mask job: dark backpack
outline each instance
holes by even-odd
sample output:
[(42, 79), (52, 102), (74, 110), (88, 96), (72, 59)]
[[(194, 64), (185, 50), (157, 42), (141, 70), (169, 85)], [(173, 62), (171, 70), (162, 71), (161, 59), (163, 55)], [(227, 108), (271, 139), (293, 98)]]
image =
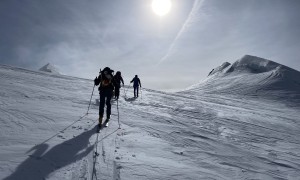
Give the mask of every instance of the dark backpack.
[(113, 81), (113, 70), (111, 70), (111, 69), (107, 67), (108, 68), (105, 68), (102, 72), (101, 70), (100, 86), (101, 87), (105, 88), (110, 87), (114, 88), (113, 87), (113, 83), (112, 85)]

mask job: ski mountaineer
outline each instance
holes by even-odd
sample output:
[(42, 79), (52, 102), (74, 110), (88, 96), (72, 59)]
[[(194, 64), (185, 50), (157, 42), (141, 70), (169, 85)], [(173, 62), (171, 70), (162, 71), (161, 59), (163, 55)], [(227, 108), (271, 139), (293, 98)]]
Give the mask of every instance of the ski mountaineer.
[(103, 116), (104, 112), (104, 107), (106, 103), (106, 119), (104, 124), (107, 128), (111, 113), (111, 100), (114, 88), (112, 80), (113, 80), (113, 72), (115, 72), (108, 67), (105, 67), (101, 72), (100, 70), (100, 74), (98, 78), (96, 77), (94, 81), (96, 87), (97, 86), (99, 85), (98, 91), (99, 90), (100, 97), (99, 116), (99, 129), (101, 129), (102, 125)]
[(122, 76), (121, 77), (121, 72), (119, 71), (117, 71), (115, 76), (113, 78), (113, 83), (115, 88), (115, 92), (114, 95), (116, 100), (120, 99), (119, 98), (120, 93), (121, 83), (121, 81), (124, 87), (124, 82)]
[(141, 89), (141, 83), (139, 77), (138, 79), (138, 75), (134, 75), (136, 76), (132, 79), (133, 80), (129, 82), (132, 83), (133, 82), (134, 93), (134, 97), (138, 97), (139, 89), (139, 85)]

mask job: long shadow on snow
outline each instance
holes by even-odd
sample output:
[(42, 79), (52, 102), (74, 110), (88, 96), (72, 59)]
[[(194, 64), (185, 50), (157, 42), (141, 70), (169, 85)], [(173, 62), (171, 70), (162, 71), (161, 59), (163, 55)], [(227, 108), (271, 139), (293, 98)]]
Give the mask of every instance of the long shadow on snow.
[(134, 101), (138, 98), (137, 97), (133, 97), (131, 98), (124, 98), (126, 102), (127, 101)]
[(92, 151), (94, 146), (87, 147), (89, 143), (89, 139), (96, 131), (96, 126), (90, 130), (85, 132), (84, 132), (77, 136), (73, 138), (55, 146), (48, 151), (47, 150), (49, 145), (44, 143), (36, 146), (32, 148), (29, 152), (34, 152), (21, 164), (20, 164), (14, 173), (4, 179), (5, 180), (13, 180), (22, 179), (27, 180), (40, 179), (44, 179), (51, 173), (61, 168), (77, 161), (88, 155)]

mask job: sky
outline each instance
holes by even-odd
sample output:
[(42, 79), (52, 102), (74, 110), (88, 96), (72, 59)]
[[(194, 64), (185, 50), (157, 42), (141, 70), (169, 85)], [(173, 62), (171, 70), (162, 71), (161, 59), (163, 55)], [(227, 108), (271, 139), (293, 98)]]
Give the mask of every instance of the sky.
[(47, 1), (25, 0), (0, 0), (0, 64), (4, 64), (37, 70), (45, 64), (50, 63), (58, 68), (63, 74), (90, 79), (94, 79), (99, 74), (99, 69), (107, 66), (117, 71), (121, 71), (127, 86), (136, 73), (140, 77), (143, 87), (160, 90), (180, 89), (185, 88), (204, 79), (212, 69), (227, 61), (231, 63), (247, 54), (269, 59), (300, 71), (300, 20), (300, 0), (266, 0), (262, 1), (252, 0), (243, 1), (237, 0), (172, 0), (172, 6), (170, 12), (164, 16), (159, 16), (154, 13), (151, 6), (152, 0), (55, 0)]

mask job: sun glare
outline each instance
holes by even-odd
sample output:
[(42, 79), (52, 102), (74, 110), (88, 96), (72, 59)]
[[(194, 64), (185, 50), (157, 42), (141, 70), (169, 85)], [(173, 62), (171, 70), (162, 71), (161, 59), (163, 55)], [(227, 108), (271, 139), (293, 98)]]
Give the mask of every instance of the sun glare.
[(152, 3), (152, 8), (154, 12), (155, 13), (160, 16), (163, 16), (167, 14), (170, 10), (172, 5), (170, 0), (153, 0)]

